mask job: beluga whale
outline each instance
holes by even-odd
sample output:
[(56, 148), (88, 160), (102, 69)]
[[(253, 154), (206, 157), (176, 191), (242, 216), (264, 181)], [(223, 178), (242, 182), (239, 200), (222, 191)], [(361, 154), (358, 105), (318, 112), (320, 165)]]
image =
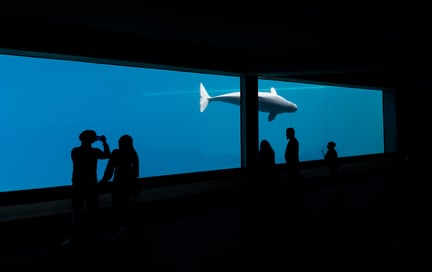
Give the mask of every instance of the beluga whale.
[[(278, 114), (287, 113), (291, 113), (296, 112), (298, 108), (296, 104), (290, 101), (277, 94), (276, 88), (271, 87), (269, 92), (258, 92), (258, 111), (263, 112), (269, 113), (268, 117), (268, 121), (274, 120)], [(210, 96), (202, 83), (200, 83), (200, 112), (204, 112), (210, 102), (217, 101), (234, 104), (236, 105), (240, 105), (240, 92), (233, 92), (220, 95), (216, 96)]]

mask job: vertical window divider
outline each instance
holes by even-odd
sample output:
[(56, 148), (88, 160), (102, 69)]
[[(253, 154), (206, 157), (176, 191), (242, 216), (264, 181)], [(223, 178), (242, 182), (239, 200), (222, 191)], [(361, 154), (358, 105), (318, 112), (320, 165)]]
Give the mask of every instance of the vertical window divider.
[(241, 131), (240, 135), (241, 139), (241, 167), (246, 170), (247, 173), (252, 173), (255, 168), (257, 159), (258, 149), (258, 77), (251, 75), (245, 75), (240, 77), (240, 123)]

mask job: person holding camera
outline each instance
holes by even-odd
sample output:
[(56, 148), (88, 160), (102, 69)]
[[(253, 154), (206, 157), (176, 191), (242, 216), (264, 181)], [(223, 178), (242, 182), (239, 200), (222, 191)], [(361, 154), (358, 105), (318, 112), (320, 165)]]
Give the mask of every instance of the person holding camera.
[[(95, 224), (96, 217), (96, 213), (98, 206), (98, 195), (97, 186), (98, 182), (97, 173), (97, 164), (99, 159), (108, 159), (111, 154), (110, 148), (108, 144), (105, 136), (97, 136), (97, 133), (93, 130), (85, 130), (78, 135), (82, 145), (72, 148), (71, 155), (73, 165), (72, 178), (72, 190), (71, 194), (73, 234), (76, 235), (80, 235), (88, 231), (92, 231)], [(103, 150), (102, 150), (91, 145), (97, 141), (101, 141), (103, 145)], [(86, 204), (86, 210), (84, 204)]]

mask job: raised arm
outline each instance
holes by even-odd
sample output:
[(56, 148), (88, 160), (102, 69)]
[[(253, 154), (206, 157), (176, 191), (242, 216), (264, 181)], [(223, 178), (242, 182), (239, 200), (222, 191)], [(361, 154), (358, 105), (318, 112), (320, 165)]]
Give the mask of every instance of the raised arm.
[(105, 169), (104, 174), (100, 182), (103, 183), (108, 182), (112, 177), (114, 172), (115, 164), (115, 159), (116, 161), (115, 154), (115, 149), (113, 153), (110, 158), (111, 159), (109, 159)]
[(100, 157), (100, 159), (108, 159), (110, 157), (111, 153), (109, 145), (107, 143), (106, 138), (105, 136), (101, 136), (101, 140), (103, 145), (103, 152)]

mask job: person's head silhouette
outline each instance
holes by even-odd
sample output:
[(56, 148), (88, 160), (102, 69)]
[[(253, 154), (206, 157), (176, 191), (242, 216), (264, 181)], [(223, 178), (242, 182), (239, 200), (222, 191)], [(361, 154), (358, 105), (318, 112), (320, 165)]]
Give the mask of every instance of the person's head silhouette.
[(269, 142), (269, 141), (264, 139), (264, 140), (261, 141), (260, 145), (260, 149), (263, 150), (271, 150), (272, 148)]
[(335, 149), (336, 145), (336, 143), (332, 141), (329, 141), (327, 145), (327, 148), (330, 149)]
[(119, 138), (119, 149), (125, 150), (132, 149), (133, 149), (133, 140), (131, 136), (129, 135), (124, 135)]
[(97, 135), (95, 131), (93, 130), (84, 130), (84, 131), (80, 133), (79, 138), (82, 144), (87, 145), (91, 144), (95, 142), (97, 138)]
[(294, 138), (295, 134), (295, 132), (294, 128), (290, 127), (286, 129), (286, 135), (287, 139), (291, 139)]

